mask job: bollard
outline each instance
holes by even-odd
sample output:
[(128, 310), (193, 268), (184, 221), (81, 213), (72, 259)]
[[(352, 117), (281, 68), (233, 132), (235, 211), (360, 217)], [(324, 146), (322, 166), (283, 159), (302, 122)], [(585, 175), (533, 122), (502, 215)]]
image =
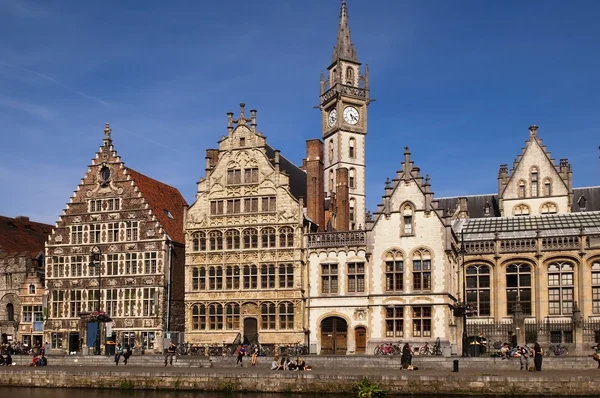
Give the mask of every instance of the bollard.
[(459, 372), (459, 360), (453, 360), (453, 372)]

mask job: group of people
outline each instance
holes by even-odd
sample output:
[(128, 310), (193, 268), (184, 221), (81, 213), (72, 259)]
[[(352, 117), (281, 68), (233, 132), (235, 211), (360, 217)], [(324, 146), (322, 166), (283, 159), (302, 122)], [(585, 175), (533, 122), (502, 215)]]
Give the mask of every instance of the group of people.
[(281, 359), (277, 356), (275, 356), (271, 366), (271, 370), (285, 370), (304, 371), (308, 371), (312, 370), (311, 366), (307, 365), (302, 357), (298, 356), (296, 361), (291, 360), (288, 356), (282, 356)]
[(9, 351), (8, 353), (7, 351), (6, 356), (2, 356), (0, 353), (0, 366), (9, 366), (13, 364), (12, 357)]
[(45, 356), (44, 352), (42, 352), (38, 355), (34, 355), (32, 358), (32, 362), (28, 365), (30, 366), (35, 367), (47, 366), (48, 364), (47, 358)]

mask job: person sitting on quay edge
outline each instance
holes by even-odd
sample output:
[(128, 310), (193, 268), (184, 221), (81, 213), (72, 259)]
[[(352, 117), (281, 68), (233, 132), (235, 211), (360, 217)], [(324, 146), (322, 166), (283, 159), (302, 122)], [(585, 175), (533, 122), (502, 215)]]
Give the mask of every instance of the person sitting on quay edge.
[(299, 370), (303, 371), (304, 370), (306, 365), (304, 360), (299, 356), (297, 358), (296, 365), (296, 369), (294, 370)]
[(118, 343), (115, 349), (115, 356), (114, 358), (116, 366), (118, 366), (120, 359), (121, 356), (123, 356), (123, 348), (121, 344), (122, 343)]
[(598, 369), (600, 369), (600, 343), (599, 343), (592, 347), (590, 348), (594, 349), (594, 353), (592, 357), (593, 357), (594, 361), (598, 362)]
[(279, 359), (276, 355), (272, 361), (271, 370), (281, 370), (281, 365), (279, 363)]

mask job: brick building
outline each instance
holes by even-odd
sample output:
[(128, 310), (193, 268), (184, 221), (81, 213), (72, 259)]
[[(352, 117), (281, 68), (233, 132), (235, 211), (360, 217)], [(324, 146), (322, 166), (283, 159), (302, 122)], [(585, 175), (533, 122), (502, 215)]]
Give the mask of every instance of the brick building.
[[(46, 340), (52, 343), (52, 348), (61, 351), (78, 351), (83, 346), (94, 347), (114, 335), (117, 340), (142, 350), (162, 352), (162, 339), (167, 331), (183, 331), (184, 317), (183, 304), (184, 258), (183, 213), (186, 203), (178, 190), (127, 167), (118, 155), (112, 143), (111, 130), (107, 124), (104, 130), (103, 143), (55, 226), (46, 246), (46, 281), (49, 299), (49, 315), (45, 330)], [(97, 327), (98, 323), (89, 321), (97, 318), (98, 312), (104, 312), (111, 320)]]

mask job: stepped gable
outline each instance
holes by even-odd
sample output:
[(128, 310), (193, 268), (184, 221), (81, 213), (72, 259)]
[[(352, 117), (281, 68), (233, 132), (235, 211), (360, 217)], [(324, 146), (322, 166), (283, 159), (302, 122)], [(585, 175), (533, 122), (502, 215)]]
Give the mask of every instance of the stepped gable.
[(179, 191), (173, 187), (146, 176), (128, 167), (127, 172), (131, 177), (146, 201), (162, 227), (172, 240), (183, 244), (185, 242), (183, 230), (183, 210), (187, 203)]
[(21, 253), (25, 252), (29, 253), (34, 257), (44, 250), (45, 242), (54, 227), (51, 225), (30, 221), (28, 217), (19, 216), (21, 217), (12, 218), (4, 216), (0, 216), (0, 252), (13, 253)]
[[(307, 192), (306, 183), (307, 179), (305, 171), (295, 165), (290, 161), (280, 154), (279, 159), (279, 164), (280, 170), (286, 173), (289, 178), (289, 188), (292, 195), (298, 200), (301, 196), (306, 202), (306, 196)], [(274, 165), (275, 150), (267, 144), (265, 144), (266, 154), (272, 165)]]

